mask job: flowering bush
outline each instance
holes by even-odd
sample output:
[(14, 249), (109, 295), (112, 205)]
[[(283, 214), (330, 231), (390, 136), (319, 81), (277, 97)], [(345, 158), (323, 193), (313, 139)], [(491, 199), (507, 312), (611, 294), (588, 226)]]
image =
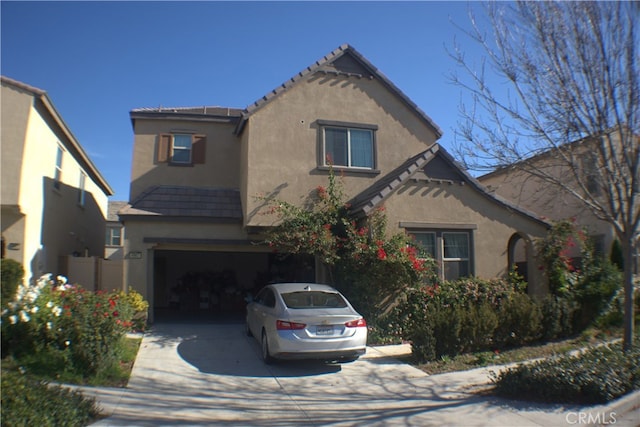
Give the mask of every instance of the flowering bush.
[(398, 294), (405, 288), (419, 286), (427, 276), (434, 274), (436, 270), (431, 261), (419, 256), (417, 248), (409, 235), (402, 233), (389, 237), (386, 232), (386, 217), (383, 209), (378, 209), (366, 219), (357, 221), (350, 213), (350, 206), (345, 202), (342, 187), (330, 170), (328, 187), (320, 186), (314, 190), (308, 203), (300, 206), (277, 200), (264, 200), (271, 206), (267, 214), (274, 215), (279, 219), (279, 223), (269, 231), (266, 237), (266, 243), (277, 251), (286, 253), (314, 255), (323, 263), (338, 288), (344, 292), (358, 310), (367, 317), (368, 324), (373, 325), (377, 316), (392, 306)]
[(554, 224), (545, 237), (537, 241), (536, 248), (540, 256), (542, 263), (540, 267), (546, 275), (549, 281), (549, 285), (551, 292), (555, 295), (563, 296), (570, 293), (578, 278), (580, 272), (573, 263), (572, 259), (569, 255), (573, 249), (579, 244), (583, 252), (588, 249), (587, 241), (585, 233), (576, 227), (575, 222), (571, 220), (562, 220)]
[(121, 339), (132, 326), (133, 308), (116, 292), (90, 292), (77, 285), (70, 285), (62, 275), (54, 278), (50, 275), (44, 275), (33, 285), (21, 284), (13, 300), (2, 313), (2, 346), (3, 356), (10, 355), (18, 358), (35, 354), (47, 354), (54, 361), (64, 361), (66, 368), (90, 375), (108, 367), (117, 360)]

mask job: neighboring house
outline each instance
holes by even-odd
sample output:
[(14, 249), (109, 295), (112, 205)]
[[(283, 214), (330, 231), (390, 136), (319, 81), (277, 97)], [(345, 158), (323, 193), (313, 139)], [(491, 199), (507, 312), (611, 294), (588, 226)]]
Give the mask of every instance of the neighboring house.
[(26, 281), (36, 279), (45, 273), (58, 273), (67, 271), (65, 256), (102, 256), (104, 252), (104, 235), (108, 196), (112, 195), (113, 191), (76, 139), (44, 91), (5, 77), (1, 77), (1, 197), (2, 247), (3, 258), (13, 259), (24, 265)]
[[(599, 138), (585, 138), (559, 148), (561, 152), (554, 150), (549, 150), (525, 160), (519, 167), (509, 167), (501, 168), (477, 178), (491, 193), (501, 196), (522, 208), (554, 221), (571, 219), (579, 226), (585, 228), (594, 245), (595, 250), (606, 257), (610, 256), (613, 243), (617, 238), (613, 227), (607, 222), (600, 219), (581, 202), (563, 188), (552, 186), (535, 175), (544, 174), (557, 178), (565, 186), (583, 194), (587, 191), (595, 197), (603, 198), (607, 191), (607, 182), (597, 169), (598, 159), (598, 150)], [(614, 143), (621, 143), (616, 130), (608, 134)], [(638, 246), (635, 253), (634, 273), (638, 272)], [(570, 254), (576, 258), (580, 257), (580, 248), (576, 246)], [(576, 168), (570, 167), (569, 163), (580, 167)], [(585, 190), (580, 190), (582, 184)]]
[(124, 225), (119, 221), (118, 212), (128, 204), (124, 201), (108, 201), (108, 210), (106, 224), (104, 259), (113, 260), (120, 260), (124, 259), (124, 252), (123, 248), (124, 244)]
[[(353, 47), (343, 45), (245, 109), (214, 107), (133, 109), (130, 114), (134, 133), (134, 148), (129, 205), (118, 213), (127, 231), (125, 239), (125, 282), (143, 294), (156, 310), (178, 307), (182, 310), (242, 310), (243, 294), (274, 280), (326, 280), (325, 273), (312, 258), (279, 256), (259, 243), (265, 228), (273, 225), (274, 218), (267, 213), (266, 200), (277, 199), (299, 204), (315, 187), (326, 185), (331, 164), (341, 180), (355, 215), (364, 216), (384, 204), (388, 218), (389, 233), (411, 232), (438, 261), (443, 279), (474, 275), (488, 278), (507, 274), (518, 240), (525, 243), (529, 263), (534, 263), (532, 240), (545, 234), (549, 224), (486, 192), (479, 183), (463, 171), (437, 142), (442, 133), (433, 121)], [(542, 294), (547, 289), (536, 268), (529, 276), (531, 293)]]

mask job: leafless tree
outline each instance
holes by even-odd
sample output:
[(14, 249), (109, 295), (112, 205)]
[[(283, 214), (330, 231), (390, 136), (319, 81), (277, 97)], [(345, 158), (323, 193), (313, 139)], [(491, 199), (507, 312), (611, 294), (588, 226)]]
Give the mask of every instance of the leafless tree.
[[(456, 132), (455, 152), (468, 169), (478, 171), (506, 168), (528, 175), (545, 185), (547, 191), (560, 191), (572, 197), (597, 217), (611, 224), (624, 250), (625, 280), (624, 348), (629, 349), (633, 342), (633, 282), (632, 261), (640, 230), (640, 36), (638, 32), (640, 3), (612, 0), (608, 2), (544, 2), (490, 3), (484, 7), (491, 31), (485, 33), (475, 16), (470, 12), (472, 29), (464, 32), (482, 47), (483, 59), (476, 67), (457, 43), (450, 52), (460, 68), (450, 76), (451, 82), (470, 94), (472, 102), (460, 106), (462, 122)], [(526, 161), (539, 155), (553, 159), (554, 168), (540, 167), (543, 163)], [(490, 87), (488, 80), (489, 72), (508, 84)]]

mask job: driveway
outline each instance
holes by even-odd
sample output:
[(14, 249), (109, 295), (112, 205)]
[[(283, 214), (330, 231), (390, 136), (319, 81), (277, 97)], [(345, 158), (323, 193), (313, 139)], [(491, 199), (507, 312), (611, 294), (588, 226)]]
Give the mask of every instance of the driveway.
[[(160, 425), (255, 426), (425, 426), (433, 425), (552, 426), (577, 425), (578, 414), (586, 411), (594, 417), (600, 413), (617, 409), (612, 407), (578, 407), (533, 404), (509, 401), (481, 395), (478, 391), (488, 382), (488, 371), (483, 369), (451, 374), (429, 376), (423, 372), (388, 356), (395, 348), (369, 348), (366, 356), (353, 363), (330, 365), (313, 362), (289, 362), (268, 366), (260, 360), (258, 343), (245, 335), (242, 324), (156, 324), (144, 337), (128, 387), (124, 389), (84, 388), (85, 394), (96, 396), (107, 417), (94, 425), (101, 426), (156, 426)], [(618, 413), (616, 425), (636, 425), (638, 412), (629, 413), (625, 419)], [(637, 404), (639, 395), (635, 394), (630, 401)]]

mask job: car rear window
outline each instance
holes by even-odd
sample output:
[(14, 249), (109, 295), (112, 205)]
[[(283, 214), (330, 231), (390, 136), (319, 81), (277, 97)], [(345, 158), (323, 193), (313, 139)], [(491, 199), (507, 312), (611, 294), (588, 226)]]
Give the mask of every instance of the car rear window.
[(282, 297), (285, 303), (288, 308), (297, 309), (322, 308), (342, 308), (347, 307), (347, 303), (340, 294), (320, 291), (301, 291), (297, 292), (283, 293)]

